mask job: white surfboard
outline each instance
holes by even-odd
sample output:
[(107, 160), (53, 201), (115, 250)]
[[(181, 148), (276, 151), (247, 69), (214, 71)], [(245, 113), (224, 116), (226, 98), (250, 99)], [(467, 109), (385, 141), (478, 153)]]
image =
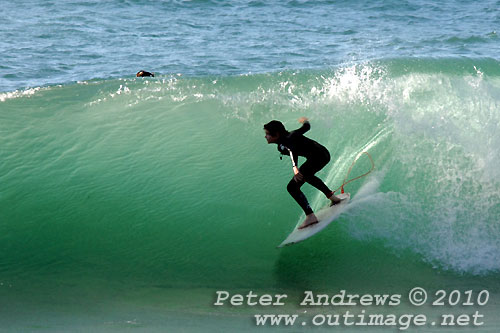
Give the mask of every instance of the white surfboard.
[(315, 224), (302, 229), (297, 228), (302, 224), (303, 220), (299, 221), (292, 232), (278, 247), (282, 247), (286, 245), (291, 245), (297, 243), (306, 239), (314, 235), (322, 230), (327, 227), (330, 223), (336, 219), (346, 210), (350, 197), (350, 193), (345, 193), (337, 195), (343, 201), (333, 206), (324, 208), (317, 212), (315, 214), (319, 222)]

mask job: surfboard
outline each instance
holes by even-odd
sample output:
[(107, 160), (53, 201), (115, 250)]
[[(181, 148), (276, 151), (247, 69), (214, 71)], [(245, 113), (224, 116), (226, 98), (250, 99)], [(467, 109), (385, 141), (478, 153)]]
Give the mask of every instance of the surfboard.
[(318, 223), (307, 227), (302, 229), (297, 228), (302, 224), (302, 220), (299, 221), (291, 233), (278, 247), (281, 247), (294, 244), (304, 240), (318, 233), (329, 225), (333, 221), (339, 217), (346, 209), (350, 198), (350, 193), (344, 193), (337, 196), (342, 199), (342, 202), (333, 206), (326, 207), (315, 213), (318, 219)]

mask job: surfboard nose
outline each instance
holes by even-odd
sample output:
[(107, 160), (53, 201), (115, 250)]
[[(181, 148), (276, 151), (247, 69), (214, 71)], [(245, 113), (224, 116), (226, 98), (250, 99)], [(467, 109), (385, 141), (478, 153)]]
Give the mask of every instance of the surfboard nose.
[(279, 248), (287, 245), (291, 245), (302, 241), (313, 236), (318, 233), (325, 228), (332, 222), (340, 216), (345, 210), (350, 200), (350, 193), (344, 193), (337, 195), (342, 201), (338, 204), (331, 206), (326, 207), (320, 210), (315, 214), (318, 220), (318, 223), (301, 229), (297, 228), (303, 223), (300, 221), (298, 222), (294, 229), (289, 235), (278, 247)]

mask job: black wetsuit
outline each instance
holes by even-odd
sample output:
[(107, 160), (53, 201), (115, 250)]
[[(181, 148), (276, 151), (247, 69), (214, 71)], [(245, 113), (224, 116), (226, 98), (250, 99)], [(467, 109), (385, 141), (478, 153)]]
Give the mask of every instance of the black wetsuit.
[(298, 163), (298, 156), (304, 156), (307, 160), (299, 168), (300, 173), (304, 176), (304, 180), (297, 182), (292, 178), (287, 187), (288, 191), (304, 211), (306, 215), (313, 213), (307, 199), (300, 189), (302, 185), (306, 182), (310, 184), (325, 194), (328, 198), (332, 195), (332, 191), (324, 184), (322, 180), (315, 176), (314, 174), (323, 168), (330, 160), (330, 155), (327, 149), (319, 143), (302, 135), (309, 130), (310, 126), (309, 122), (305, 122), (302, 127), (296, 130), (289, 132), (287, 136), (281, 137), (277, 143), (280, 154), (289, 155), (289, 150), (292, 152), (296, 166)]

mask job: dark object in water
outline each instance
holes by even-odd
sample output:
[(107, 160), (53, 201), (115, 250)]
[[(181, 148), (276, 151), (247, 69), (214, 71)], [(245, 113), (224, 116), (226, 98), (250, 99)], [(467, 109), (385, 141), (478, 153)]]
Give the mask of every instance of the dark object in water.
[(147, 71), (142, 70), (140, 71), (136, 74), (136, 77), (153, 77), (155, 76), (154, 73), (147, 72)]

